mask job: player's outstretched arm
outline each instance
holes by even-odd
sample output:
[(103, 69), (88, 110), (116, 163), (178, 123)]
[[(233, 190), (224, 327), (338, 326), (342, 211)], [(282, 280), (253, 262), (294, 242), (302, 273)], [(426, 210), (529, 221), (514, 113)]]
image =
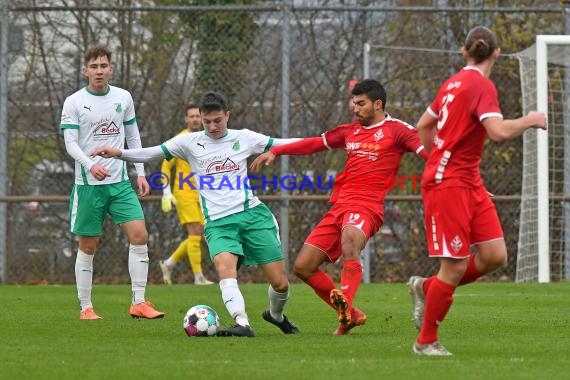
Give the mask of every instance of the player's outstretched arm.
[(91, 152), (91, 157), (100, 156), (107, 158), (118, 158), (125, 161), (146, 163), (158, 159), (165, 159), (165, 154), (160, 145), (146, 148), (132, 149), (120, 149), (111, 147), (106, 145), (101, 145)]
[(90, 156), (93, 157), (100, 156), (106, 158), (110, 158), (121, 157), (122, 153), (121, 149), (111, 147), (106, 145), (101, 145), (91, 152)]
[(543, 112), (531, 111), (525, 116), (515, 119), (508, 119), (504, 120), (496, 117), (490, 117), (483, 120), (482, 122), (490, 138), (494, 141), (506, 141), (518, 137), (528, 129), (533, 128), (547, 130), (547, 124), (546, 117)]
[(276, 156), (285, 155), (306, 155), (326, 150), (327, 148), (322, 137), (308, 137), (310, 138), (298, 139), (281, 139), (281, 141), (288, 140), (298, 140), (284, 145), (275, 145), (267, 152), (262, 154), (255, 159), (250, 166), (250, 168), (253, 172), (260, 170), (263, 165), (270, 165), (275, 160)]

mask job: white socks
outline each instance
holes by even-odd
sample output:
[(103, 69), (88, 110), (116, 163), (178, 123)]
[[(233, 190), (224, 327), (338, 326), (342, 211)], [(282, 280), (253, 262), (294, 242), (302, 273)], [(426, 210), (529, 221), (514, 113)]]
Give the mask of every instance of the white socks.
[(269, 302), (270, 308), (269, 310), (272, 318), (273, 318), (279, 322), (283, 322), (283, 311), (290, 294), (289, 291), (289, 287), (286, 292), (282, 293), (277, 292), (273, 289), (271, 285), (269, 285), (268, 292)]
[(77, 291), (81, 309), (82, 311), (88, 308), (92, 308), (93, 307), (91, 299), (91, 295), (93, 278), (93, 261), (94, 255), (89, 255), (78, 249), (75, 265), (75, 271)]
[(132, 289), (132, 305), (136, 305), (145, 301), (145, 290), (147, 282), (149, 261), (147, 245), (137, 245), (129, 244), (129, 251), (128, 266), (131, 279)]
[(245, 302), (238, 286), (237, 279), (233, 278), (230, 278), (219, 281), (219, 286), (221, 290), (222, 298), (227, 310), (237, 324), (244, 326), (249, 325), (248, 317), (245, 310)]
[[(132, 304), (135, 305), (145, 301), (145, 291), (148, 274), (148, 264), (149, 262), (147, 245), (129, 245), (129, 255), (128, 264), (132, 287)], [(75, 265), (75, 273), (78, 296), (82, 312), (87, 308), (93, 308), (91, 297), (93, 279), (93, 261), (94, 255), (89, 255), (78, 249)]]
[(171, 255), (170, 257), (162, 262), (170, 269), (174, 268), (177, 263), (172, 257)]

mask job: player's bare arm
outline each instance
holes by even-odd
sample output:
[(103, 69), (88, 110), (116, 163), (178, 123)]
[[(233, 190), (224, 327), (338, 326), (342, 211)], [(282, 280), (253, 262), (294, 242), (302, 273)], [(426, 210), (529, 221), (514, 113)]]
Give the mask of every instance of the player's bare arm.
[(425, 151), (429, 154), (432, 149), (433, 144), (434, 128), (437, 123), (437, 119), (434, 118), (430, 113), (426, 111), (421, 117), (417, 125), (418, 134), (421, 142), (424, 147)]
[(250, 169), (254, 172), (258, 172), (264, 164), (266, 166), (272, 164), (276, 157), (271, 151), (269, 151), (262, 154), (255, 158), (255, 159), (250, 165)]
[(525, 116), (515, 119), (510, 119), (504, 120), (500, 118), (494, 117), (487, 118), (482, 121), (482, 123), (487, 131), (489, 138), (495, 141), (503, 141), (512, 139), (522, 135), (522, 133), (528, 129), (533, 128), (547, 130), (547, 124), (546, 117), (543, 112), (531, 111)]

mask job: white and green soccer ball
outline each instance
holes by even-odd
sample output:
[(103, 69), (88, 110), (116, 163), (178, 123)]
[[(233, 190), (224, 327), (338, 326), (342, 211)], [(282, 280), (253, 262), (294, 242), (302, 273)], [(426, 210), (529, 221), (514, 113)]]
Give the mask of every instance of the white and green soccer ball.
[(183, 319), (183, 328), (187, 335), (191, 337), (201, 337), (214, 336), (218, 330), (220, 323), (219, 317), (216, 311), (212, 308), (206, 305), (196, 305), (189, 309)]

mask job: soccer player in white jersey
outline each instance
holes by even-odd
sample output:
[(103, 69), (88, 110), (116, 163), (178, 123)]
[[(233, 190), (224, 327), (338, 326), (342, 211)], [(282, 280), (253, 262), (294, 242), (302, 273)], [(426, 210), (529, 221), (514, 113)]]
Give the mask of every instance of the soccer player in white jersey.
[[(263, 312), (262, 318), (275, 325), (285, 334), (296, 334), (300, 331), (283, 313), (289, 294), (289, 285), (284, 263), (276, 220), (270, 211), (252, 192), (249, 185), (243, 183), (247, 176), (247, 157), (266, 151), (274, 145), (283, 145), (299, 139), (275, 139), (246, 129), (236, 130), (227, 128), (230, 112), (224, 98), (218, 93), (206, 93), (201, 101), (200, 110), (204, 131), (179, 135), (158, 146), (139, 149), (121, 149), (115, 146), (104, 145), (92, 150), (91, 156), (115, 157), (125, 161), (140, 162), (176, 157), (188, 161), (196, 174), (196, 180), (205, 221), (205, 234), (211, 257), (218, 273), (222, 299), (229, 313), (236, 322), (235, 326), (219, 331), (220, 336), (254, 336), (246, 311), (244, 298), (239, 289), (237, 279), (237, 269), (240, 264), (260, 265), (270, 285), (268, 289), (269, 309)], [(179, 186), (190, 186), (191, 182), (188, 177), (186, 182), (181, 181)]]
[[(89, 157), (88, 153), (101, 144), (106, 144), (115, 147), (123, 147), (126, 141), (130, 148), (140, 148), (141, 144), (132, 97), (128, 91), (108, 84), (112, 74), (111, 53), (105, 46), (95, 46), (86, 51), (82, 73), (88, 80), (88, 85), (66, 98), (62, 112), (60, 127), (63, 131), (67, 153), (75, 159), (75, 183), (70, 199), (70, 215), (71, 231), (80, 237), (75, 266), (76, 282), (81, 311), (80, 320), (96, 320), (102, 318), (94, 311), (91, 297), (93, 278), (93, 261), (106, 214), (110, 214), (114, 222), (122, 227), (129, 241), (128, 264), (132, 288), (132, 300), (129, 312), (132, 317), (153, 319), (163, 317), (164, 313), (155, 310), (152, 304), (144, 299), (149, 264), (147, 241), (148, 237), (141, 205), (127, 175), (125, 162), (106, 160), (100, 157)], [(138, 190), (141, 196), (148, 195), (150, 189), (145, 177), (143, 164), (136, 164)]]

